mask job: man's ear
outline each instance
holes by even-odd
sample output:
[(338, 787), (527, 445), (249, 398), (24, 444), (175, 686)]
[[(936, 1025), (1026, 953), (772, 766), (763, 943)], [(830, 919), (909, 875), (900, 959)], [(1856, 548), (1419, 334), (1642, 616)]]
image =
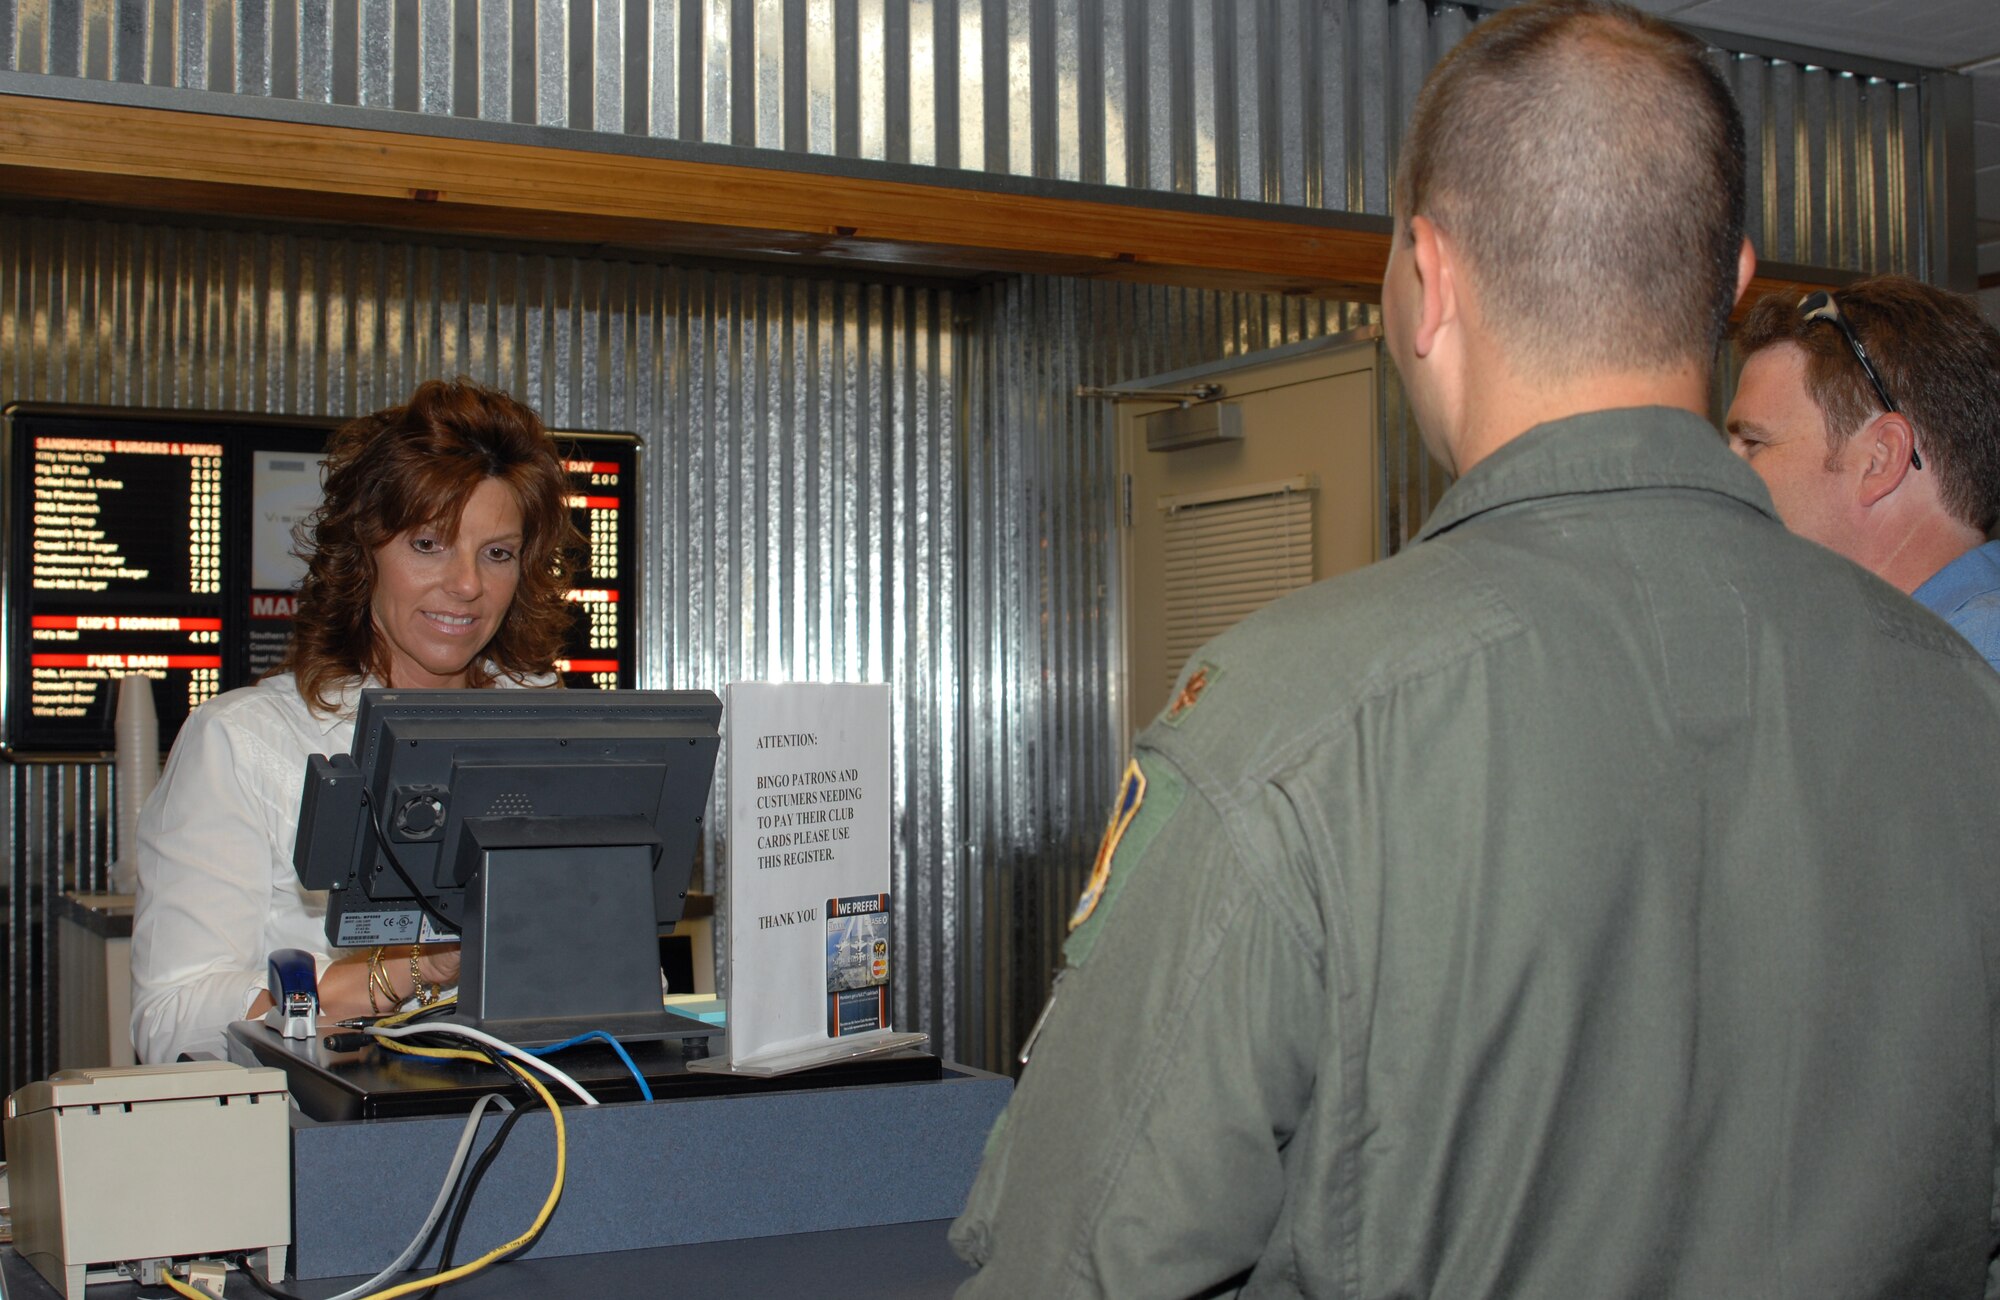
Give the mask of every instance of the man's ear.
[(1412, 333), (1412, 350), (1419, 357), (1429, 356), (1441, 332), (1456, 322), (1458, 313), (1455, 253), (1432, 220), (1416, 215), (1409, 222), (1412, 260), (1421, 294), (1417, 323)]
[(1871, 507), (1894, 492), (1911, 470), (1915, 436), (1914, 429), (1907, 417), (1899, 413), (1891, 412), (1877, 416), (1853, 436), (1863, 440), (1859, 449), (1866, 453), (1857, 501), (1864, 507)]
[(1739, 304), (1756, 272), (1757, 259), (1753, 246), (1749, 238), (1745, 237), (1742, 241), (1739, 251), (1737, 281), (1733, 302)]

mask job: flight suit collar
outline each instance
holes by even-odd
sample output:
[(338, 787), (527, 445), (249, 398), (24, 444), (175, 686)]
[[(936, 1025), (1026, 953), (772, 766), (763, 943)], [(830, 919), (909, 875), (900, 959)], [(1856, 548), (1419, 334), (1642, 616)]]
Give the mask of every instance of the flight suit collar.
[(1544, 498), (1647, 488), (1680, 488), (1716, 492), (1777, 518), (1766, 486), (1742, 460), (1728, 451), (1713, 426), (1690, 412), (1670, 407), (1645, 407), (1588, 413), (1537, 425), (1491, 454), (1448, 489), (1419, 532), (1418, 542), (1436, 536), (1489, 511)]

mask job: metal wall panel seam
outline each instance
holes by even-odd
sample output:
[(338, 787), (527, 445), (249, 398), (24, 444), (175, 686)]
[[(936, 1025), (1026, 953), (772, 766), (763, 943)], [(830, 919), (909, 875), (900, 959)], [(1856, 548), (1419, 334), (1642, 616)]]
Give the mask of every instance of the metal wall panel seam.
[(1072, 23), (1059, 14), (1055, 24), (1060, 45), (1058, 62), (1066, 88), (1058, 134), (1065, 142), (1060, 172), (1081, 181), (1103, 184), (1106, 174), (1107, 135), (1106, 120), (1106, 84), (1111, 58), (1106, 51), (1114, 49), (1120, 35), (1107, 27), (1108, 20), (1117, 14), (1116, 0), (1073, 0), (1077, 17)]

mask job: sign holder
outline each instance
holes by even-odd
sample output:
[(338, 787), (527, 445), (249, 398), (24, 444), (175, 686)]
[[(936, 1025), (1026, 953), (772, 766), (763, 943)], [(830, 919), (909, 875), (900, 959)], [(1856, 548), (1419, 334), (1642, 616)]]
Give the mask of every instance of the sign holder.
[(689, 1070), (768, 1077), (923, 1044), (928, 1035), (894, 1030), (892, 991), (899, 958), (895, 950), (889, 831), (891, 695), (887, 684), (807, 683), (736, 683), (727, 687), (729, 883), (727, 1042), (719, 1055), (688, 1062)]

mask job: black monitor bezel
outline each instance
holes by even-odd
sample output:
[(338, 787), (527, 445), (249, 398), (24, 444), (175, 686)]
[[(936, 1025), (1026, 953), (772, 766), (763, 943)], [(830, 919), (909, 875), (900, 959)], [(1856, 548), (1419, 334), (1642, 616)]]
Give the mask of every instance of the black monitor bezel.
[[(360, 693), (350, 753), (379, 820), (390, 791), (399, 786), (391, 741), (398, 729), (436, 733), (464, 729), (463, 746), (477, 755), (480, 748), (606, 736), (616, 730), (630, 739), (688, 739), (700, 779), (679, 790), (679, 800), (662, 797), (652, 823), (662, 847), (654, 867), (656, 920), (664, 929), (679, 921), (719, 750), (722, 703), (713, 692), (649, 690), (612, 691), (545, 689), (364, 690)], [(358, 827), (347, 867), (339, 876), (344, 886), (329, 893), (326, 928), (330, 944), (338, 941), (343, 914), (363, 908), (415, 907), (392, 873), (383, 886), (399, 892), (377, 899), (362, 882), (371, 877), (382, 850), (372, 823)], [(449, 919), (463, 923), (466, 885), (439, 883), (454, 846), (441, 842), (434, 849), (404, 857), (403, 865), (428, 901)]]

